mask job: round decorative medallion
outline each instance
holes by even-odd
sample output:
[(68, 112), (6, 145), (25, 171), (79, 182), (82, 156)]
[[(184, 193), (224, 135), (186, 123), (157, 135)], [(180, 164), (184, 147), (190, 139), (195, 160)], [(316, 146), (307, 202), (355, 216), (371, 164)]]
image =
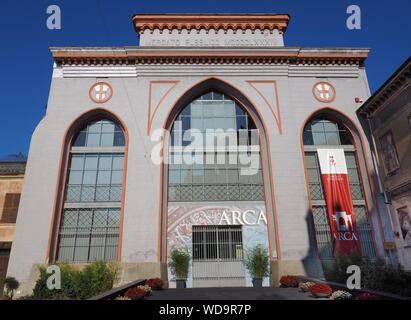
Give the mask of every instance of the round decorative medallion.
[(318, 101), (326, 103), (334, 100), (336, 96), (336, 91), (335, 89), (330, 83), (326, 82), (317, 82), (313, 87), (313, 94), (314, 96)]
[(113, 94), (113, 90), (111, 86), (108, 83), (104, 82), (100, 82), (96, 83), (90, 88), (89, 93), (90, 99), (96, 103), (103, 103), (111, 99), (111, 98)]

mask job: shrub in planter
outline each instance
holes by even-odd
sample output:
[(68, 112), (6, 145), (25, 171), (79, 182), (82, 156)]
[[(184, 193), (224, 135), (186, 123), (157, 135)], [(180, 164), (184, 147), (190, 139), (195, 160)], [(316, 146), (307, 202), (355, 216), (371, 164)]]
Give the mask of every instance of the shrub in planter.
[(177, 288), (185, 288), (185, 285), (188, 274), (189, 268), (189, 264), (191, 257), (188, 248), (176, 248), (174, 247), (171, 251), (170, 256), (170, 260), (169, 264), (172, 273), (175, 277), (177, 282)]
[(20, 285), (20, 283), (13, 277), (5, 277), (7, 278), (3, 279), (3, 283), (5, 288), (5, 293), (8, 298), (13, 299), (14, 293), (18, 288)]
[(380, 300), (378, 296), (368, 293), (363, 293), (355, 297), (355, 300)]
[(81, 299), (85, 299), (111, 289), (113, 286), (117, 273), (117, 265), (108, 263), (101, 261), (96, 261), (86, 266), (81, 270), (66, 263), (59, 264), (61, 279), (61, 289), (56, 289), (50, 290), (47, 286), (47, 280), (50, 276), (46, 271), (46, 267), (40, 267), (39, 269), (40, 275), (33, 290), (33, 294), (29, 298), (37, 300), (49, 299), (54, 300)]
[(302, 290), (300, 291), (307, 292), (308, 292), (310, 287), (316, 283), (313, 282), (301, 282), (300, 284), (299, 282), (298, 288)]
[(335, 300), (351, 300), (353, 295), (348, 292), (343, 290), (338, 290), (334, 292), (333, 292), (331, 296), (332, 299)]
[(280, 278), (280, 283), (282, 287), (297, 287), (299, 284), (299, 280), (297, 277), (290, 275), (285, 275)]
[(146, 279), (145, 285), (150, 287), (151, 289), (156, 290), (161, 290), (164, 285), (164, 281), (162, 279), (158, 278), (152, 278), (147, 280)]
[(263, 278), (269, 276), (270, 272), (269, 271), (269, 257), (267, 249), (260, 245), (256, 245), (256, 246), (246, 251), (244, 262), (245, 266), (250, 273), (253, 278), (253, 287), (262, 287), (262, 282)]
[(136, 287), (131, 287), (133, 288), (129, 288), (124, 294), (124, 297), (127, 297), (133, 300), (139, 300), (143, 299), (146, 294), (146, 291), (143, 289)]
[(328, 297), (330, 296), (332, 292), (332, 288), (329, 285), (325, 284), (314, 284), (316, 285), (312, 285), (309, 290), (315, 297)]

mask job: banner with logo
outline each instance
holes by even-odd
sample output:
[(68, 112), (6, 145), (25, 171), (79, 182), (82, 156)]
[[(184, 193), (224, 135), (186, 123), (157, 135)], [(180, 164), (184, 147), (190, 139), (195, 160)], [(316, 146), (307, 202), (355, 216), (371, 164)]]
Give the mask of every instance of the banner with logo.
[(345, 160), (344, 149), (317, 149), (318, 154), (325, 197), (333, 244), (333, 254), (340, 252), (348, 254), (354, 249), (361, 254), (361, 249), (356, 222), (347, 169)]

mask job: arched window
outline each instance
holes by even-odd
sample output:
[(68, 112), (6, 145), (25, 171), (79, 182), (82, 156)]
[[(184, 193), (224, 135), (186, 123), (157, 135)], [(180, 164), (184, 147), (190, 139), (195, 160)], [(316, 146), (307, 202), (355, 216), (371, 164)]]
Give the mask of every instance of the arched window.
[(376, 255), (371, 227), (369, 223), (363, 185), (359, 171), (357, 155), (351, 134), (339, 123), (326, 117), (319, 117), (313, 119), (305, 126), (303, 136), (305, 156), (312, 208), (315, 229), (318, 249), (321, 260), (333, 259), (331, 234), (324, 193), (317, 151), (318, 148), (339, 148), (344, 150), (354, 208), (358, 227), (361, 246), (363, 254), (372, 258)]
[[(169, 152), (168, 181), (168, 200), (172, 202), (207, 201), (229, 201), (264, 200), (264, 192), (261, 165), (258, 130), (252, 119), (242, 107), (226, 95), (216, 91), (209, 91), (185, 106), (173, 124)], [(190, 145), (194, 147), (192, 152), (187, 152), (186, 146)]]
[(59, 240), (57, 261), (64, 262), (82, 263), (97, 260), (113, 261), (117, 259), (117, 254), (121, 205), (125, 141), (123, 131), (116, 123), (107, 119), (99, 119), (88, 123), (74, 138), (70, 152), (63, 211), (59, 233)]

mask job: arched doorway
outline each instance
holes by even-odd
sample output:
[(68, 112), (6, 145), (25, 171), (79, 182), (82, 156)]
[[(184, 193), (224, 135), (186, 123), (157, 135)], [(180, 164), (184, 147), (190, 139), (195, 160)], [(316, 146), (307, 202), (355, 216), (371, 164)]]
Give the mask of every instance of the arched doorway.
[[(251, 285), (251, 277), (243, 268), (244, 251), (258, 244), (264, 245), (271, 257), (278, 252), (271, 247), (275, 241), (269, 234), (274, 234), (274, 214), (270, 195), (271, 191), (269, 172), (263, 164), (267, 162), (267, 153), (264, 130), (258, 130), (263, 127), (256, 116), (245, 105), (222, 86), (211, 85), (205, 86), (203, 82), (189, 94), (181, 99), (178, 111), (174, 110), (167, 126), (170, 130), (170, 141), (163, 146), (169, 163), (165, 165), (164, 176), (167, 197), (164, 200), (167, 217), (164, 222), (167, 236), (165, 246), (169, 255), (171, 248), (188, 247), (192, 256), (191, 273), (188, 280), (189, 286), (199, 287), (206, 286), (240, 286)], [(174, 279), (170, 273), (169, 280)]]

